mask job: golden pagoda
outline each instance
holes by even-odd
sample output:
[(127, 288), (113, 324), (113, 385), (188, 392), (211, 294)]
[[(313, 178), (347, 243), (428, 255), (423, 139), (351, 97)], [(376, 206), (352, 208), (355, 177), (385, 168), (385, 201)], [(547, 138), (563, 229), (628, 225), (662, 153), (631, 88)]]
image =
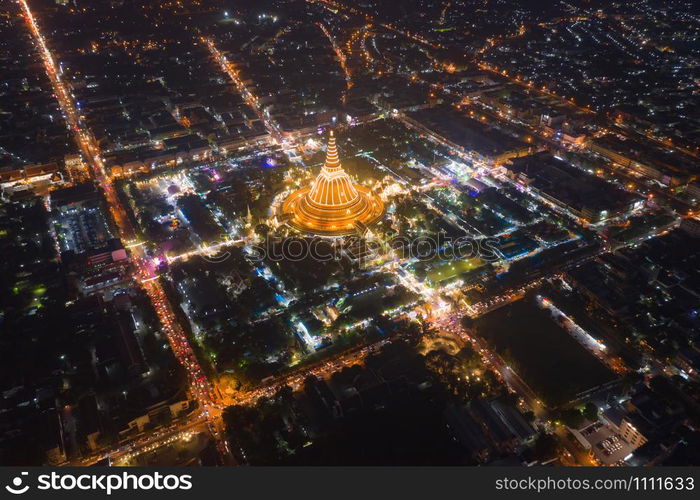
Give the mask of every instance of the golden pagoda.
[(334, 136), (331, 132), (327, 149), (326, 160), (319, 174), (311, 185), (293, 192), (282, 204), (282, 213), (288, 215), (288, 223), (300, 231), (321, 235), (345, 235), (357, 232), (364, 232), (367, 226), (377, 221), (384, 213), (384, 205), (381, 199), (366, 188), (354, 182), (341, 166)]

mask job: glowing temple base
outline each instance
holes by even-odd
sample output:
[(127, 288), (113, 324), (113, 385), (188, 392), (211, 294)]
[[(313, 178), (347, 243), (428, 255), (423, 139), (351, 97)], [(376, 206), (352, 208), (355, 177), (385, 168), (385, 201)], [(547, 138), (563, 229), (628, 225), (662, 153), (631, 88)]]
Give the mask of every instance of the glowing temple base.
[(358, 196), (351, 206), (335, 207), (329, 207), (315, 206), (309, 198), (310, 187), (303, 188), (291, 194), (283, 203), (282, 212), (291, 216), (287, 222), (293, 227), (304, 232), (322, 235), (345, 235), (358, 232), (363, 225), (368, 226), (377, 221), (384, 214), (384, 205), (381, 199), (362, 186), (355, 185)]

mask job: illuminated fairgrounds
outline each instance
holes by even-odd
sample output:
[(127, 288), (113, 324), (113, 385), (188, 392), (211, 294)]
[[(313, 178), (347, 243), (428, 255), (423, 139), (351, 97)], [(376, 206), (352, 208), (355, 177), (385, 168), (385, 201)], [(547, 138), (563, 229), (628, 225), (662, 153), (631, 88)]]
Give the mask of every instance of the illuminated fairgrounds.
[(311, 184), (294, 192), (283, 202), (281, 210), (288, 224), (300, 231), (307, 233), (326, 236), (341, 236), (358, 232), (363, 233), (367, 227), (377, 221), (384, 214), (384, 204), (380, 197), (367, 188), (355, 183), (342, 167), (338, 154), (335, 138), (331, 132), (327, 149), (326, 159), (320, 173)]

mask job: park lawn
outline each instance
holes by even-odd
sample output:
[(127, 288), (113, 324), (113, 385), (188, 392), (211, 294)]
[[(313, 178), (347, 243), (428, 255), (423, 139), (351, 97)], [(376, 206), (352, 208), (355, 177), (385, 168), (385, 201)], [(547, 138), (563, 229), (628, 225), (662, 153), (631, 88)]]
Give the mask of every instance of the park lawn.
[(454, 277), (470, 271), (472, 271), (484, 265), (483, 260), (478, 257), (474, 257), (465, 259), (449, 261), (436, 265), (427, 272), (427, 277), (431, 283), (437, 283), (448, 280)]
[(493, 311), (478, 319), (475, 324), (479, 333), (512, 367), (518, 374), (547, 405), (553, 407), (561, 405), (575, 398), (577, 394), (612, 380), (616, 377), (606, 366), (577, 342), (561, 327), (555, 321), (548, 312), (539, 308), (531, 298), (525, 298)]

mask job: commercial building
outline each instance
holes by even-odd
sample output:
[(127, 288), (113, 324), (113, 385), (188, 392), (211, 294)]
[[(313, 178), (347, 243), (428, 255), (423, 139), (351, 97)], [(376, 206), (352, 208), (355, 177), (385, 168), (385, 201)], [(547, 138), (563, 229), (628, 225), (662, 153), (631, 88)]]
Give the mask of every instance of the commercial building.
[(520, 158), (511, 159), (506, 166), (510, 177), (515, 181), (533, 191), (546, 200), (566, 210), (576, 217), (592, 223), (625, 215), (642, 205), (643, 199), (599, 178), (589, 174), (546, 152), (542, 152)]
[(483, 120), (478, 120), (447, 106), (441, 106), (433, 108), (424, 109), (407, 113), (407, 120), (412, 126), (429, 134), (439, 137), (442, 142), (461, 153), (472, 157), (477, 160), (493, 164), (499, 164), (510, 158), (526, 155), (532, 152), (532, 145), (518, 139), (506, 133)]
[(669, 186), (678, 186), (698, 177), (700, 173), (697, 163), (683, 157), (681, 153), (670, 151), (666, 149), (661, 149), (641, 140), (625, 139), (613, 134), (609, 134), (602, 137), (593, 139), (588, 142), (588, 148), (617, 164), (647, 178), (655, 180)]

